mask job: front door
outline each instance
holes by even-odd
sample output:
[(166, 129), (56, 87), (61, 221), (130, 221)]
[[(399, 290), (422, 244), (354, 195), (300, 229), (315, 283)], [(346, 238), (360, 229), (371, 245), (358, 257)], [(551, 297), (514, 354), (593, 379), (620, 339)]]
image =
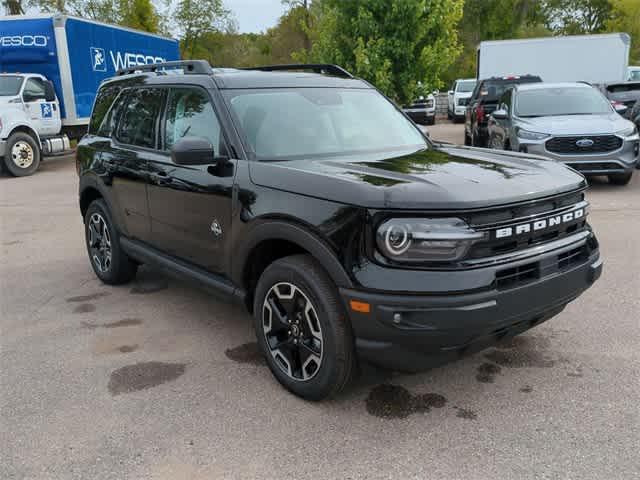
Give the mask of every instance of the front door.
[(163, 251), (212, 272), (222, 274), (227, 271), (229, 259), (225, 252), (225, 246), (231, 233), (232, 193), (236, 160), (231, 159), (224, 168), (219, 168), (213, 161), (208, 165), (185, 166), (173, 163), (170, 154), (171, 147), (183, 137), (198, 137), (206, 139), (213, 145), (217, 156), (227, 155), (228, 150), (209, 93), (204, 89), (197, 87), (177, 87), (169, 90), (162, 130), (164, 157), (150, 158), (148, 192), (151, 227), (150, 243)]
[(41, 78), (32, 77), (27, 79), (24, 86), (22, 96), (28, 118), (40, 136), (49, 136), (59, 134), (61, 127), (61, 121), (58, 101), (47, 101), (46, 96), (46, 88), (45, 83)]

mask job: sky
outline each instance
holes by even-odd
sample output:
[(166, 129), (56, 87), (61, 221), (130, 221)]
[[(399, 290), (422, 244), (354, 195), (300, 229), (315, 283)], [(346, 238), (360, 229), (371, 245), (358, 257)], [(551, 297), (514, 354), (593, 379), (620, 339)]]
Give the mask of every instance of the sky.
[(280, 0), (224, 0), (225, 6), (232, 11), (239, 25), (240, 32), (244, 33), (265, 31), (268, 28), (275, 26), (279, 18), (284, 12), (284, 8)]

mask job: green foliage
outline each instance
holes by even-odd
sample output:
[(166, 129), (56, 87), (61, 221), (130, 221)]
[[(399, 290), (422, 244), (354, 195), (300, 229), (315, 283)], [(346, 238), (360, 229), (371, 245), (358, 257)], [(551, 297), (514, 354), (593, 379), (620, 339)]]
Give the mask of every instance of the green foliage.
[(195, 58), (194, 55), (198, 49), (198, 43), (205, 34), (227, 30), (233, 30), (233, 26), (230, 19), (231, 12), (224, 7), (222, 0), (180, 0), (173, 14), (175, 25), (180, 31), (182, 38), (181, 46), (184, 58)]
[(347, 2), (339, 0), (325, 0), (318, 22), (314, 43), (308, 58), (314, 61), (326, 63), (337, 63), (374, 84), (385, 93), (401, 103), (405, 103), (413, 99), (419, 90), (419, 82), (426, 88), (440, 88), (443, 84), (441, 76), (460, 52), (456, 26), (462, 15), (463, 0), (351, 0)]
[(632, 36), (630, 58), (630, 64), (635, 65), (640, 65), (640, 1), (636, 0), (611, 0), (611, 13), (606, 25), (607, 30), (611, 32), (625, 32)]
[(611, 5), (609, 0), (544, 0), (541, 5), (542, 13), (546, 20), (547, 27), (556, 33), (566, 35), (599, 33), (605, 30), (607, 20), (611, 11)]

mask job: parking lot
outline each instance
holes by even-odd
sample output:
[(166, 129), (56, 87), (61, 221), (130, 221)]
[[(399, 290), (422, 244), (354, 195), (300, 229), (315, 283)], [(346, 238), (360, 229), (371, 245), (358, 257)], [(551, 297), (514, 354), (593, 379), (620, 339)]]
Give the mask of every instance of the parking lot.
[[(323, 403), (308, 403), (289, 394), (276, 382), (257, 353), (248, 315), (192, 287), (143, 268), (133, 284), (119, 287), (102, 286), (91, 269), (84, 246), (82, 223), (77, 204), (77, 177), (72, 156), (48, 160), (33, 177), (0, 179), (0, 479), (161, 479), (280, 478), (508, 479), (513, 478), (630, 479), (640, 477), (640, 347), (640, 170), (627, 187), (616, 187), (596, 178), (587, 196), (592, 205), (590, 217), (600, 241), (606, 269), (598, 283), (557, 317), (510, 342), (426, 373), (407, 375), (364, 366), (362, 377), (340, 397)], [(443, 124), (428, 128), (432, 138), (461, 143), (463, 125)]]

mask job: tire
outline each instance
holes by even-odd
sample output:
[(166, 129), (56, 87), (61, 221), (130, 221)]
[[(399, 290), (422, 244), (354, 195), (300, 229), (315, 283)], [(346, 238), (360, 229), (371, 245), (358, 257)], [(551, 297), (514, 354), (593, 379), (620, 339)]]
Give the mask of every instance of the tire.
[(308, 400), (317, 401), (337, 394), (348, 384), (354, 375), (356, 362), (353, 334), (335, 285), (320, 265), (310, 255), (296, 255), (277, 260), (267, 267), (258, 281), (254, 301), (254, 316), (257, 341), (272, 373), (283, 386), (296, 395)]
[(38, 169), (41, 158), (40, 148), (36, 141), (31, 135), (22, 132), (18, 132), (11, 135), (7, 141), (4, 162), (5, 169), (13, 176), (20, 177), (32, 175)]
[(611, 184), (621, 186), (627, 185), (630, 181), (632, 177), (633, 173), (634, 172), (628, 172), (630, 173), (620, 174), (614, 174), (608, 175), (608, 179)]
[[(103, 199), (93, 200), (87, 209), (84, 220), (85, 230), (85, 238), (89, 260), (96, 275), (104, 284), (115, 285), (127, 283), (135, 277), (138, 265), (128, 257), (121, 247), (119, 240), (119, 235), (114, 225), (110, 213)], [(107, 247), (110, 254), (107, 254)]]

